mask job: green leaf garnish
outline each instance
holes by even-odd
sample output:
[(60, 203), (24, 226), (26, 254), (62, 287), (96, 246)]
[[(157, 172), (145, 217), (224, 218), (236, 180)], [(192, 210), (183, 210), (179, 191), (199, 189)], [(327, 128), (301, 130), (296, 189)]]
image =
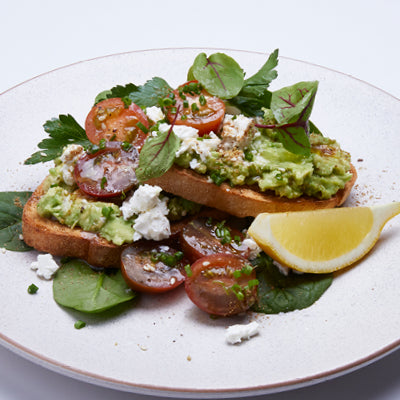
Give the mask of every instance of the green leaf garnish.
[(262, 253), (259, 257), (251, 263), (257, 268), (258, 290), (257, 302), (253, 307), (253, 311), (269, 314), (274, 314), (307, 308), (319, 299), (324, 292), (328, 289), (332, 282), (332, 274), (300, 274), (290, 273), (287, 276), (283, 275), (273, 263), (271, 258)]
[(28, 251), (32, 249), (22, 240), (22, 216), (23, 208), (33, 192), (25, 191), (23, 192), (0, 192), (0, 247), (13, 251)]
[(193, 64), (189, 71), (189, 76), (199, 81), (208, 92), (223, 99), (229, 99), (237, 95), (243, 87), (244, 77), (244, 72), (236, 61), (232, 58), (223, 53), (215, 53), (207, 57), (206, 53), (200, 53), (195, 59)]
[(256, 74), (245, 80), (242, 88), (238, 95), (228, 101), (229, 103), (235, 106), (243, 113), (248, 116), (262, 116), (263, 114), (262, 108), (269, 108), (271, 100), (272, 94), (268, 89), (271, 82), (276, 78), (278, 74), (275, 68), (278, 64), (278, 49), (276, 49), (269, 57), (265, 64), (260, 69)]
[(104, 91), (96, 96), (95, 103), (105, 99), (118, 97), (123, 99), (125, 104), (129, 104), (132, 102), (141, 107), (150, 107), (159, 105), (159, 100), (168, 96), (172, 89), (164, 79), (158, 77), (154, 77), (143, 85), (137, 86), (132, 83), (122, 86), (123, 85), (118, 85), (109, 90)]
[(289, 151), (293, 153), (308, 156), (310, 153), (309, 128), (309, 119), (313, 106), (318, 86), (318, 81), (300, 82), (294, 85), (283, 88), (272, 93), (271, 105), (271, 109), (277, 122), (276, 124), (268, 125), (256, 124), (257, 127), (275, 129), (277, 133), (277, 138), (284, 146)]
[(58, 119), (55, 118), (48, 121), (44, 125), (44, 130), (49, 134), (50, 138), (43, 139), (38, 145), (41, 150), (31, 155), (31, 157), (25, 160), (25, 164), (34, 164), (42, 162), (46, 162), (55, 159), (61, 155), (64, 147), (70, 144), (78, 144), (84, 147), (88, 147), (92, 144), (88, 139), (85, 131), (76, 121), (71, 115), (59, 115)]
[(133, 299), (136, 295), (127, 285), (120, 270), (114, 271), (108, 273), (104, 271), (99, 272), (95, 271), (87, 264), (80, 260), (72, 260), (61, 266), (54, 277), (53, 284), (53, 295), (56, 302), (60, 305), (80, 311), (90, 313), (98, 313), (109, 309), (117, 305)]
[(139, 158), (139, 165), (136, 171), (136, 176), (139, 182), (144, 182), (152, 178), (155, 178), (161, 176), (169, 170), (173, 164), (175, 159), (175, 155), (180, 145), (180, 141), (173, 131), (173, 126), (166, 132), (159, 132), (156, 136), (148, 138), (141, 150)]

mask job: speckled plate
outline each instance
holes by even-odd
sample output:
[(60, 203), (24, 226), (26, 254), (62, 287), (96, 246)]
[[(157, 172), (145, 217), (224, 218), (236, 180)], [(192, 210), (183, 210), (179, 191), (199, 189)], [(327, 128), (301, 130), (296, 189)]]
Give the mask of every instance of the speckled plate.
[[(178, 397), (203, 398), (241, 396), (281, 391), (335, 377), (365, 365), (394, 350), (400, 345), (400, 269), (400, 219), (396, 218), (386, 226), (377, 245), (367, 257), (356, 265), (337, 275), (332, 285), (317, 303), (305, 310), (279, 315), (266, 316), (253, 314), (227, 319), (213, 319), (196, 309), (181, 290), (160, 296), (143, 296), (134, 308), (121, 308), (118, 315), (86, 316), (59, 307), (52, 299), (52, 283), (38, 279), (29, 266), (37, 255), (34, 251), (26, 253), (0, 252), (1, 277), (0, 282), (0, 340), (3, 345), (34, 362), (65, 375), (96, 384), (131, 392)], [(24, 166), (23, 161), (36, 150), (37, 143), (45, 137), (42, 125), (47, 119), (70, 112), (82, 125), (96, 94), (117, 84), (132, 82), (140, 84), (155, 76), (163, 76), (173, 87), (185, 81), (186, 73), (194, 58), (202, 49), (162, 49), (120, 54), (78, 63), (37, 77), (11, 89), (0, 96), (0, 128), (3, 152), (0, 161), (2, 175), (0, 190), (33, 190), (47, 173), (48, 165)], [(351, 153), (360, 177), (346, 205), (369, 205), (399, 200), (400, 146), (400, 102), (389, 94), (344, 74), (296, 60), (281, 58), (273, 89), (304, 80), (319, 80), (320, 84), (312, 119), (325, 134), (338, 140)], [(234, 323), (244, 323), (255, 319), (260, 323), (260, 334), (248, 341), (234, 346), (224, 343), (225, 328)], [(237, 60), (250, 76), (267, 60), (265, 54), (224, 50)], [(32, 282), (39, 286), (39, 292), (33, 296), (27, 295), (27, 288)], [(73, 329), (76, 319), (85, 319), (87, 327), (80, 330)]]

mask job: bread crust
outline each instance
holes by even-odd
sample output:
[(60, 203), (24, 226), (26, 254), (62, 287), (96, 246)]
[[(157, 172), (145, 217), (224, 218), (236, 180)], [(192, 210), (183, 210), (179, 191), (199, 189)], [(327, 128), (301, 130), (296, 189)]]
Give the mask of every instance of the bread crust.
[[(331, 208), (342, 205), (349, 195), (357, 177), (356, 171), (353, 165), (351, 170), (353, 177), (346, 185), (344, 189), (338, 191), (336, 195), (327, 200), (319, 200), (304, 196), (297, 199), (280, 198), (272, 194), (259, 192), (247, 187), (241, 187), (233, 188), (226, 184), (218, 186), (208, 181), (207, 178), (192, 171), (173, 166), (168, 172), (159, 178), (154, 178), (146, 183), (158, 185), (168, 192), (238, 217), (255, 216), (263, 212), (275, 212), (298, 211)], [(94, 233), (86, 232), (79, 228), (73, 228), (60, 224), (58, 221), (42, 217), (37, 213), (37, 205), (44, 192), (44, 181), (30, 197), (23, 210), (22, 223), (24, 241), (37, 250), (57, 256), (66, 256), (83, 259), (93, 266), (120, 268), (120, 257), (122, 252), (127, 245), (118, 246), (101, 237)], [(173, 232), (179, 230), (179, 223), (174, 227), (170, 227)]]
[(321, 200), (306, 196), (302, 196), (295, 199), (290, 199), (283, 197), (279, 197), (270, 192), (260, 192), (253, 187), (245, 186), (232, 187), (225, 183), (223, 183), (219, 186), (209, 181), (206, 177), (191, 170), (181, 168), (173, 165), (165, 174), (160, 177), (151, 179), (147, 183), (153, 185), (158, 185), (164, 190), (170, 193), (201, 204), (221, 210), (238, 217), (254, 217), (263, 212), (276, 212), (299, 211), (332, 208), (342, 205), (349, 195), (352, 188), (357, 178), (357, 174), (353, 165), (351, 165), (352, 179), (346, 183), (344, 189), (339, 190), (334, 196), (326, 200)]
[(99, 236), (94, 233), (86, 232), (79, 228), (72, 229), (54, 220), (42, 217), (37, 213), (37, 203), (44, 193), (43, 182), (32, 195), (24, 207), (22, 219), (23, 236), (26, 243), (39, 251), (45, 252), (57, 256), (66, 256), (83, 259), (93, 266), (102, 267), (114, 267), (119, 268), (120, 264), (120, 254), (127, 245), (118, 246)]

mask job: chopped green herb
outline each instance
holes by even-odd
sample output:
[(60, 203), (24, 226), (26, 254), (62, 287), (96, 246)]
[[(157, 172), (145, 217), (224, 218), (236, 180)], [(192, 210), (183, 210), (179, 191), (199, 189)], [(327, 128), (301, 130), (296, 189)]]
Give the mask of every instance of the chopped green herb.
[(86, 325), (87, 324), (83, 321), (81, 320), (77, 320), (79, 321), (76, 321), (74, 325), (75, 329), (81, 329), (85, 327)]
[(125, 151), (129, 151), (133, 146), (132, 144), (126, 141), (125, 141), (121, 144), (121, 148)]
[(27, 290), (29, 294), (35, 294), (38, 290), (39, 289), (36, 285), (32, 283), (28, 288)]
[(104, 188), (107, 182), (107, 179), (104, 175), (101, 180), (101, 181), (100, 185), (101, 189), (105, 189)]
[(192, 272), (190, 264), (188, 264), (184, 266), (184, 270), (185, 270), (187, 276), (190, 277), (192, 276), (193, 272)]
[(147, 128), (144, 124), (139, 121), (136, 125), (142, 132), (146, 134), (148, 133), (148, 129)]
[(196, 103), (192, 103), (191, 108), (193, 112), (195, 112), (199, 111), (199, 109)]

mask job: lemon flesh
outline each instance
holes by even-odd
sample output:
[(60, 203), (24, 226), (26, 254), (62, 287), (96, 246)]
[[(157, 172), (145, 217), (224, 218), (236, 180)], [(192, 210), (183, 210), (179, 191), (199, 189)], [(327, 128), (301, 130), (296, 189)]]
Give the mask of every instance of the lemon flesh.
[(374, 246), (384, 226), (389, 219), (400, 213), (400, 201), (378, 206), (343, 208), (297, 212), (275, 213), (271, 214), (267, 213), (258, 215), (250, 226), (248, 232), (264, 251), (280, 263), (302, 272), (323, 273), (332, 272), (350, 265), (364, 256)]

